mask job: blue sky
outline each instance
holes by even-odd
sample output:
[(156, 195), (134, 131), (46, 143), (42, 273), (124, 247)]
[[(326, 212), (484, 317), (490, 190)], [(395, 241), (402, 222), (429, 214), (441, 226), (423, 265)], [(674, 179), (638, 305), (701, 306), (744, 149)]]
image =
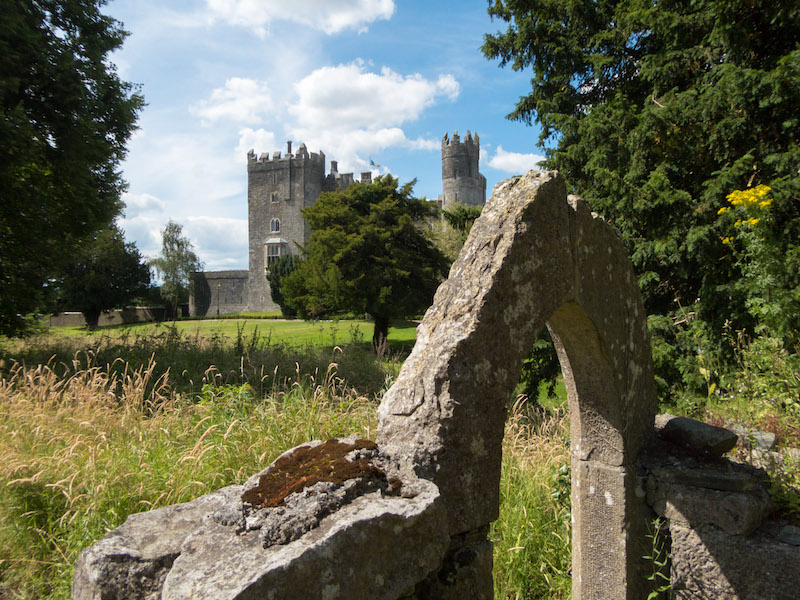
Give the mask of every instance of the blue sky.
[(416, 177), (415, 194), (435, 199), (441, 191), (440, 139), (447, 132), (478, 132), (481, 144), (481, 171), (487, 178), (489, 191), (498, 181), (533, 168), (544, 152), (536, 146), (538, 129), (504, 119), (530, 87), (528, 73), (516, 73), (484, 58), (479, 50), (484, 34), (502, 29), (503, 23), (490, 21), (485, 0), (404, 1), (382, 0), (179, 0), (113, 0), (104, 10), (132, 33), (112, 59), (124, 80), (140, 84), (147, 103), (121, 169), (129, 187), (122, 227), (146, 257), (160, 251), (160, 231), (170, 217), (182, 225), (208, 270), (247, 268), (247, 207), (246, 152), (285, 152), (288, 139), (339, 162), (339, 172), (369, 171), (369, 159), (382, 166), (372, 174), (390, 173), (404, 183)]

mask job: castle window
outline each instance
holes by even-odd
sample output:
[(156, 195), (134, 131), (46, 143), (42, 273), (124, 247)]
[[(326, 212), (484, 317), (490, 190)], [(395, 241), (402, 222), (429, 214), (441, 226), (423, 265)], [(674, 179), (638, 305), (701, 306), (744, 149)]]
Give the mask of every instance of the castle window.
[(277, 184), (277, 173), (274, 173), (272, 174), (273, 184)]
[(270, 225), (270, 232), (272, 233), (276, 233), (280, 232), (280, 223), (279, 219), (272, 219)]
[(281, 254), (281, 244), (267, 244), (267, 269), (276, 261), (280, 258)]
[(279, 200), (279, 196), (277, 192), (272, 192), (271, 197), (271, 202), (273, 203), (277, 203)]

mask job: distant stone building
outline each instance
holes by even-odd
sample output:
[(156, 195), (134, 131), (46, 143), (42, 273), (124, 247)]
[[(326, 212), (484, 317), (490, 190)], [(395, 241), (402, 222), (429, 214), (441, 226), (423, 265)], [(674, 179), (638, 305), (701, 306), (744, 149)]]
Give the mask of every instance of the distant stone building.
[(443, 191), (439, 203), (441, 207), (446, 208), (455, 204), (474, 206), (485, 204), (486, 199), (486, 179), (479, 171), (479, 159), (480, 151), (479, 138), (476, 133), (473, 137), (468, 130), (466, 139), (462, 143), (456, 130), (451, 140), (446, 133), (442, 141), (442, 169)]
[[(281, 310), (272, 299), (266, 275), (270, 264), (283, 255), (297, 253), (311, 234), (300, 210), (314, 204), (322, 192), (343, 190), (356, 183), (353, 173), (339, 173), (337, 161), (330, 161), (330, 172), (326, 174), (324, 153), (309, 153), (304, 143), (300, 145), (296, 153), (292, 154), (292, 142), (288, 142), (286, 156), (277, 151), (270, 157), (266, 152), (257, 158), (252, 149), (247, 155), (248, 191), (248, 225), (249, 269), (195, 273), (189, 313), (194, 316), (210, 316), (243, 312), (270, 312)], [(479, 173), (479, 137), (468, 132), (462, 143), (456, 130), (450, 139), (446, 133), (442, 141), (442, 162), (443, 192), (438, 199), (439, 206), (446, 208), (455, 204), (482, 205), (486, 198), (486, 178)], [(361, 173), (360, 183), (371, 183), (371, 171)]]

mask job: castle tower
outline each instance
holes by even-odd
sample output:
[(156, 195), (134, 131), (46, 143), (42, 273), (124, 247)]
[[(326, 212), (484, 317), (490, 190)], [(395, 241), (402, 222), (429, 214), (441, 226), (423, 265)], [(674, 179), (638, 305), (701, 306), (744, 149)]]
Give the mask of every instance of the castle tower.
[(271, 160), (266, 152), (257, 159), (252, 149), (247, 155), (248, 191), (249, 270), (248, 279), (248, 306), (251, 311), (271, 311), (280, 309), (272, 300), (266, 274), (270, 264), (282, 255), (298, 253), (298, 245), (303, 245), (310, 234), (301, 213), (302, 209), (312, 205), (318, 198), (326, 183), (324, 153), (309, 153), (305, 144), (301, 144), (296, 154), (292, 154), (292, 142), (287, 142), (287, 154), (281, 158), (281, 152), (275, 152)]
[(456, 204), (475, 206), (484, 204), (486, 200), (486, 179), (479, 171), (479, 157), (480, 151), (479, 138), (477, 134), (473, 135), (468, 131), (465, 140), (461, 142), (458, 132), (454, 131), (452, 139), (445, 134), (442, 141), (442, 169), (443, 191), (440, 204), (444, 209)]

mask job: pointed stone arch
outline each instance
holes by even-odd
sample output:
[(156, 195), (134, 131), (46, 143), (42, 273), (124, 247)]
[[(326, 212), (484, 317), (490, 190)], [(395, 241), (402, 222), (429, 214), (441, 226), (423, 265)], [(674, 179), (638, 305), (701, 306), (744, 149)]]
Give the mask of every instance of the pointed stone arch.
[[(578, 198), (567, 198), (565, 184), (557, 172), (532, 172), (498, 184), (417, 332), (416, 346), (379, 408), (378, 445), (401, 469), (437, 483), (447, 507), (449, 532), (453, 540), (484, 531), (499, 514), (499, 485), (506, 404), (518, 380), (521, 366), (539, 332), (547, 325), (555, 342), (568, 391), (571, 425), (573, 540), (573, 599), (582, 600), (601, 598), (636, 600), (647, 597), (644, 556), (648, 513), (635, 462), (652, 434), (656, 402), (646, 318), (630, 260), (611, 228)], [(483, 561), (483, 570), (491, 569), (491, 559)]]

